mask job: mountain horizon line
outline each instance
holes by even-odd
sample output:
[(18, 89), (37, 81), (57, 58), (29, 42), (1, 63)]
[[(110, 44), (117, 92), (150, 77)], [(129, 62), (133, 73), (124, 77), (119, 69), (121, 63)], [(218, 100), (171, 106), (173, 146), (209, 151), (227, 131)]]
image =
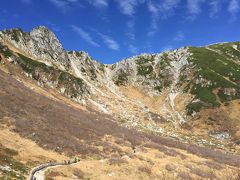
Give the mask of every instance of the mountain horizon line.
[[(189, 45), (181, 46), (176, 48), (172, 48), (170, 49), (157, 52), (141, 52), (131, 56), (120, 58), (122, 59), (115, 60), (115, 62), (113, 63), (104, 63), (102, 59), (97, 58), (93, 58), (90, 53), (87, 52), (89, 51), (82, 49), (79, 50), (75, 49), (65, 49), (64, 46), (54, 31), (55, 30), (53, 30), (47, 26), (43, 25), (40, 25), (33, 28), (29, 31), (22, 30), (24, 29), (20, 27), (6, 28), (0, 30), (0, 32), (8, 31), (12, 31), (17, 30), (22, 32), (23, 33), (30, 33), (36, 29), (40, 29), (45, 30), (53, 34), (55, 37), (59, 42), (63, 48), (67, 53), (76, 52), (83, 52), (89, 55), (92, 59), (93, 60), (100, 62), (102, 64), (106, 65), (110, 65), (115, 64), (122, 61), (127, 60), (144, 55), (153, 55), (162, 54), (168, 52), (173, 51), (184, 48), (193, 47), (207, 47), (213, 45), (229, 43), (235, 43), (240, 42), (240, 40), (228, 41), (220, 41), (202, 45), (197, 46)], [(114, 60), (113, 58), (112, 60)]]

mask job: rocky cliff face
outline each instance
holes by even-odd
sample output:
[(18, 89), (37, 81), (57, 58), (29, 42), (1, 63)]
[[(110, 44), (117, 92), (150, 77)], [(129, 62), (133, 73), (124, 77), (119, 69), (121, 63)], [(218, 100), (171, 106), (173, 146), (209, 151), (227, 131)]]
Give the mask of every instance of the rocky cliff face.
[(2, 31), (0, 34), (2, 41), (11, 43), (14, 46), (33, 58), (43, 62), (50, 66), (56, 65), (59, 68), (63, 70), (68, 70), (69, 68), (69, 64), (67, 54), (64, 50), (61, 44), (53, 32), (52, 32), (45, 27), (43, 26), (39, 26), (31, 31), (30, 33), (23, 32), (21, 29), (14, 29)]
[(183, 70), (187, 68), (188, 62), (187, 60), (190, 56), (190, 52), (189, 54), (188, 48), (183, 48), (165, 53), (159, 54), (143, 54), (120, 62), (112, 66), (113, 72), (113, 80), (117, 86), (131, 84), (135, 86), (143, 86), (146, 91), (149, 95), (160, 95), (163, 89), (169, 89), (173, 90), (177, 88), (176, 84), (177, 85), (181, 76), (188, 72)]
[[(10, 58), (21, 67), (23, 72), (30, 77), (36, 80), (40, 86), (47, 86), (52, 88), (72, 99), (80, 103), (92, 106), (101, 111), (115, 115), (122, 121), (128, 125), (141, 127), (141, 128), (163, 133), (162, 129), (166, 124), (160, 126), (159, 121), (163, 119), (173, 122), (174, 126), (181, 124), (186, 124), (189, 126), (194, 127), (192, 119), (199, 119), (199, 123), (205, 123), (206, 116), (213, 110), (220, 109), (235, 100), (240, 99), (240, 42), (216, 44), (205, 47), (186, 47), (158, 54), (144, 54), (123, 60), (115, 64), (110, 65), (106, 65), (94, 60), (85, 52), (69, 51), (65, 51), (54, 33), (45, 27), (41, 26), (34, 29), (29, 33), (24, 32), (20, 29), (5, 30), (0, 32), (1, 52), (4, 56)], [(220, 123), (217, 130), (221, 130), (221, 127), (231, 129), (233, 135), (239, 133), (237, 130), (232, 129)], [(227, 116), (230, 122), (235, 122), (236, 114), (231, 116)], [(230, 109), (225, 108), (224, 113)]]

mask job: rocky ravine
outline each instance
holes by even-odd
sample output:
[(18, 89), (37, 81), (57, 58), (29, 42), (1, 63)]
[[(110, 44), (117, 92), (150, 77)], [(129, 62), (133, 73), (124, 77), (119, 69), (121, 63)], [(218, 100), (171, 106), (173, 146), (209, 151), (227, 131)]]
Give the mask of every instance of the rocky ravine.
[[(144, 54), (123, 60), (115, 64), (107, 65), (94, 60), (85, 52), (69, 51), (65, 51), (63, 47), (53, 32), (45, 27), (41, 26), (34, 29), (29, 33), (18, 29), (5, 30), (0, 32), (0, 40), (1, 44), (0, 51), (2, 58), (10, 62), (21, 69), (25, 75), (35, 80), (38, 85), (52, 88), (74, 101), (102, 112), (113, 115), (119, 122), (125, 126), (155, 133), (169, 135), (185, 141), (191, 140), (200, 143), (213, 144), (222, 148), (226, 143), (233, 142), (230, 147), (236, 151), (239, 147), (238, 145), (240, 137), (239, 107), (240, 91), (240, 42), (216, 44), (205, 47), (186, 47), (158, 54)], [(199, 139), (200, 136), (204, 140)]]

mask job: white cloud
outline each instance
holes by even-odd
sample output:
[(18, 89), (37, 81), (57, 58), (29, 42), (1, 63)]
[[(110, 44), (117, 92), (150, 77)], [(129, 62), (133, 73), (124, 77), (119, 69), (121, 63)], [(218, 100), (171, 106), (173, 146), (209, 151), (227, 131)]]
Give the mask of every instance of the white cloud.
[(68, 11), (71, 6), (76, 4), (77, 2), (78, 4), (78, 0), (49, 0), (53, 5), (60, 9), (64, 12)]
[(119, 44), (109, 36), (105, 35), (101, 33), (98, 33), (101, 37), (106, 45), (107, 45), (109, 49), (115, 50), (119, 50), (120, 48)]
[(138, 52), (138, 48), (131, 44), (129, 44), (128, 48), (129, 52), (134, 53), (132, 54), (137, 54)]
[(152, 14), (157, 15), (158, 15), (159, 11), (159, 10), (158, 6), (151, 1), (149, 1), (147, 5), (148, 5), (148, 9)]
[(47, 24), (47, 26), (49, 26), (53, 31), (58, 32), (60, 31), (60, 27), (57, 25), (49, 21), (45, 24)]
[(148, 36), (152, 36), (155, 35), (158, 30), (159, 26), (158, 23), (158, 21), (159, 23), (158, 18), (153, 18), (151, 24), (150, 28), (147, 34)]
[(240, 10), (240, 4), (239, 0), (230, 0), (228, 8), (228, 12), (231, 13), (234, 17)]
[(163, 4), (160, 4), (160, 8), (162, 13), (166, 13), (166, 15), (170, 13), (173, 13), (173, 10), (178, 7), (178, 6), (180, 2), (180, 0), (166, 0), (161, 3)]
[(160, 13), (159, 15), (160, 10), (157, 4), (155, 4), (151, 1), (149, 1), (147, 5), (148, 7), (149, 12), (152, 14), (151, 25), (150, 29), (148, 33), (149, 37), (150, 36), (154, 35), (158, 28), (158, 23), (159, 17)]
[(136, 40), (135, 39), (135, 21), (136, 20), (132, 19), (128, 21), (127, 24), (128, 29), (126, 34), (128, 38), (132, 41)]
[[(135, 40), (135, 15), (137, 7), (141, 4), (145, 2), (145, 0), (115, 0), (115, 1), (118, 5), (121, 13), (130, 17), (130, 20), (127, 21), (127, 28), (126, 35), (129, 39), (130, 43), (133, 43)], [(134, 53), (138, 50), (132, 45), (129, 45), (129, 48), (128, 48), (130, 52)]]
[(119, 6), (121, 13), (129, 16), (133, 16), (135, 14), (136, 8), (138, 5), (146, 1), (144, 0), (115, 0), (119, 5)]
[(67, 1), (55, 0), (49, 0), (53, 5), (62, 10), (65, 12), (68, 8), (68, 2)]
[(74, 25), (71, 25), (72, 30), (78, 34), (81, 38), (90, 44), (96, 47), (100, 47), (100, 45), (96, 42), (95, 42), (91, 36), (90, 35), (90, 34), (85, 31), (81, 28)]
[(178, 31), (173, 39), (175, 41), (181, 41), (185, 39), (185, 36), (183, 32), (182, 31)]
[(187, 18), (191, 20), (192, 20), (196, 18), (196, 16), (200, 14), (202, 10), (201, 7), (201, 5), (206, 1), (204, 0), (187, 0), (187, 3), (188, 13), (191, 15)]
[(147, 5), (149, 11), (152, 15), (152, 18), (150, 30), (149, 29), (148, 35), (151, 36), (155, 34), (157, 32), (158, 28), (159, 19), (166, 19), (173, 14), (174, 14), (174, 10), (177, 8), (181, 1), (182, 0), (164, 0), (156, 2), (156, 1), (154, 2), (150, 0)]
[(108, 7), (108, 0), (85, 0), (92, 5), (97, 8), (101, 8)]
[(151, 24), (148, 34), (148, 36), (152, 36), (157, 32), (158, 28), (159, 13), (159, 9), (157, 5), (153, 4), (152, 1), (149, 1), (148, 5), (148, 9), (149, 11), (152, 15)]
[(160, 16), (160, 14), (162, 18), (166, 18), (172, 14), (174, 13), (174, 9), (176, 9), (181, 1), (182, 0), (164, 0), (157, 2), (149, 1), (148, 4), (148, 10), (155, 16)]
[(222, 0), (212, 0), (209, 2), (210, 8), (210, 18), (216, 18), (217, 13), (221, 10), (222, 2)]

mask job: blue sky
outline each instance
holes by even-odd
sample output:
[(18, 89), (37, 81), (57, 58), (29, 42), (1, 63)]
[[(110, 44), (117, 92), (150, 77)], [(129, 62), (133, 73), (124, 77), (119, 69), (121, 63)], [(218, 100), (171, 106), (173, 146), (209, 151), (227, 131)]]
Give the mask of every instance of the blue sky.
[(30, 31), (33, 28), (40, 25), (44, 25), (50, 28), (58, 37), (66, 50), (83, 50), (88, 52), (93, 58), (105, 63), (113, 63), (121, 59), (142, 53), (156, 53), (171, 49), (189, 45), (198, 46), (224, 41), (240, 41), (240, 0), (1, 0), (0, 15), (0, 29), (19, 27), (26, 31)]

